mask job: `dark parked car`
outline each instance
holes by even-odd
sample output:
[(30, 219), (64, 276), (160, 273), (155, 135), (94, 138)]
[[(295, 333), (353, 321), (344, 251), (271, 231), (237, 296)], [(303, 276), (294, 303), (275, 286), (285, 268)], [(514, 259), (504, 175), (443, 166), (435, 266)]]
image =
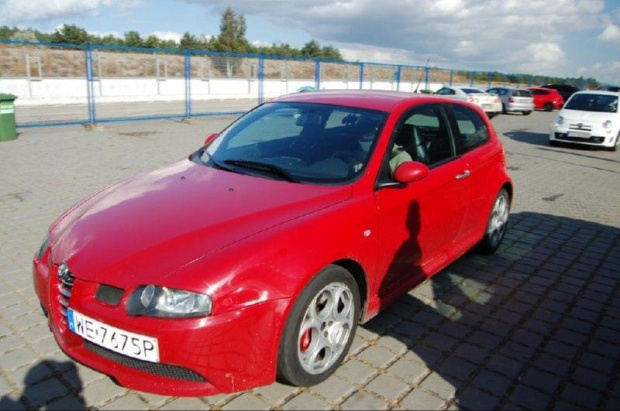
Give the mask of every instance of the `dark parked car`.
[(573, 86), (562, 84), (550, 84), (549, 85), (545, 85), (541, 86), (544, 88), (557, 90), (556, 91), (564, 98), (562, 99), (566, 102), (571, 95), (578, 91), (580, 91), (579, 89)]

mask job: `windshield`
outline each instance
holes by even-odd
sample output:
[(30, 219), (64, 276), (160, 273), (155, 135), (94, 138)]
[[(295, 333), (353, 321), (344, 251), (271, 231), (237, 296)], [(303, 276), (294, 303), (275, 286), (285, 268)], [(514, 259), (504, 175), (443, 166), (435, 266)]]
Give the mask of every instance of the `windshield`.
[(582, 94), (574, 94), (564, 108), (568, 109), (584, 111), (601, 112), (614, 113), (618, 111), (618, 96), (600, 94), (590, 93), (586, 93)]
[(225, 169), (229, 171), (296, 182), (337, 183), (350, 181), (360, 174), (367, 164), (376, 140), (388, 113), (370, 110), (320, 104), (298, 103), (267, 103), (242, 117), (221, 134), (200, 156), (200, 160), (206, 165)]

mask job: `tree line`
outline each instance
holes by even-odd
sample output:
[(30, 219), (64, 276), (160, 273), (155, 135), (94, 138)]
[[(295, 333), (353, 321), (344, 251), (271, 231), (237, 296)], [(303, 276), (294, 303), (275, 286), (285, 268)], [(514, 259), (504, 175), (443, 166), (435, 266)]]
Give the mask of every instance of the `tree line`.
[(142, 36), (136, 31), (127, 31), (122, 38), (111, 34), (102, 36), (89, 33), (84, 29), (75, 25), (64, 25), (56, 29), (54, 33), (46, 33), (38, 30), (30, 29), (23, 30), (16, 27), (0, 26), (0, 39), (40, 42), (53, 42), (80, 45), (109, 45), (147, 48), (190, 49), (215, 51), (274, 55), (281, 56), (302, 57), (342, 61), (342, 56), (339, 50), (331, 45), (323, 46), (316, 40), (309, 41), (301, 48), (294, 47), (286, 43), (256, 46), (251, 44), (245, 36), (247, 27), (245, 17), (236, 13), (229, 7), (221, 15), (219, 36), (194, 35), (186, 31), (179, 41), (162, 39), (155, 35)]

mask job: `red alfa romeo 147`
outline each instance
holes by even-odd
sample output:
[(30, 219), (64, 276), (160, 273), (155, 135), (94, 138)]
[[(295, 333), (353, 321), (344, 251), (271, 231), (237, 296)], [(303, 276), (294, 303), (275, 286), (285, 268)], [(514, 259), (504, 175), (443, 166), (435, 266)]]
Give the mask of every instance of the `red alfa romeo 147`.
[(110, 186), (75, 205), (54, 222), (34, 259), (34, 285), (55, 339), (67, 355), (133, 389), (169, 395), (205, 395), (243, 390), (280, 381), (299, 386), (318, 384), (333, 373), (348, 352), (359, 322), (370, 320), (382, 308), (477, 245), (482, 251), (495, 252), (504, 236), (513, 192), (502, 145), (485, 113), (469, 103), (435, 97), (386, 92), (308, 92), (285, 96), (261, 105), (237, 120), (220, 134), (209, 136), (203, 147), (182, 161)]

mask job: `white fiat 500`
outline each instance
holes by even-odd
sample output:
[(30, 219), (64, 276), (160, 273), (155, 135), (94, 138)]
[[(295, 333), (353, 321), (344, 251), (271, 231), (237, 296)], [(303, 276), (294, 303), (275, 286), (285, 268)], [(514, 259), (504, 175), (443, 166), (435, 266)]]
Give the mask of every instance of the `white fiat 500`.
[(603, 147), (614, 152), (620, 144), (620, 115), (618, 102), (620, 93), (595, 90), (578, 92), (573, 94), (559, 113), (552, 126), (549, 138), (549, 145), (556, 146), (563, 142), (568, 142)]

